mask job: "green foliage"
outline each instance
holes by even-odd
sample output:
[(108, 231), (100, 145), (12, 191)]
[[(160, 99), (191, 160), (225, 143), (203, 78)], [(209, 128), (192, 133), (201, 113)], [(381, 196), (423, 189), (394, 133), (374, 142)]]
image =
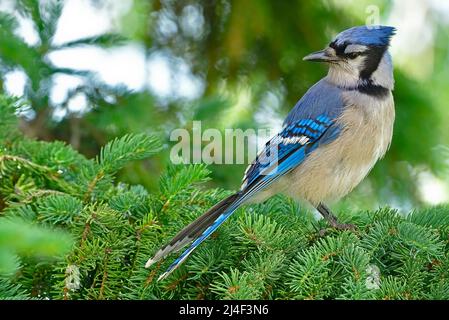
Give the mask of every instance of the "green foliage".
[[(31, 0), (20, 0), (10, 2), (12, 12), (0, 11), (0, 69), (1, 73), (0, 92), (4, 92), (3, 82), (7, 73), (11, 71), (23, 72), (26, 82), (24, 89), (23, 98), (26, 98), (26, 105), (29, 117), (22, 119), (22, 126), (30, 136), (48, 139), (51, 135), (64, 136), (64, 127), (58, 126), (55, 115), (56, 110), (63, 111), (72, 122), (72, 129), (78, 125), (79, 113), (70, 111), (68, 105), (72, 98), (81, 96), (85, 97), (89, 107), (111, 105), (107, 101), (127, 94), (120, 86), (112, 87), (106, 84), (92, 71), (59, 67), (50, 56), (62, 50), (84, 47), (97, 48), (107, 48), (123, 45), (127, 40), (119, 34), (109, 32), (64, 43), (56, 43), (55, 38), (62, 12), (66, 2), (58, 0), (39, 1)], [(52, 90), (61, 76), (74, 80), (80, 83), (68, 91), (63, 101), (55, 102), (50, 98)], [(31, 41), (23, 38), (18, 30), (21, 25), (20, 20), (27, 22), (29, 27), (35, 32), (36, 38)], [(70, 140), (77, 145), (81, 136)]]
[(160, 141), (155, 137), (142, 134), (135, 135), (127, 135), (119, 139), (116, 139), (108, 143), (105, 147), (101, 149), (100, 156), (98, 162), (105, 172), (113, 173), (119, 170), (127, 163), (133, 160), (138, 160), (146, 158), (160, 150)]
[(81, 213), (83, 206), (82, 201), (76, 198), (66, 194), (62, 194), (60, 195), (52, 195), (39, 199), (36, 204), (39, 215), (40, 220), (44, 222), (48, 222), (50, 224), (68, 224), (72, 223), (75, 218)]
[[(367, 22), (369, 1), (253, 1), (219, 0), (210, 5), (210, 0), (172, 1), (134, 1), (119, 13), (114, 12), (113, 28), (97, 35), (60, 43), (57, 37), (62, 11), (69, 15), (76, 13), (63, 10), (67, 2), (56, 0), (10, 0), (11, 12), (0, 12), (0, 91), (5, 92), (9, 72), (23, 72), (26, 83), (23, 96), (27, 100), (22, 113), (21, 126), (27, 135), (48, 141), (61, 140), (70, 143), (75, 149), (88, 156), (102, 155), (100, 150), (107, 142), (131, 132), (158, 131), (163, 138), (162, 143), (170, 145), (168, 135), (175, 128), (191, 129), (193, 120), (201, 120), (203, 128), (215, 128), (224, 132), (225, 128), (264, 129), (280, 122), (305, 92), (326, 73), (325, 67), (301, 61), (302, 57), (325, 46), (340, 30)], [(401, 46), (404, 41), (394, 42), (396, 122), (392, 145), (384, 160), (377, 165), (364, 185), (378, 191), (367, 195), (362, 190), (363, 200), (356, 194), (348, 200), (352, 208), (365, 207), (368, 200), (374, 209), (381, 203), (396, 203), (414, 206), (421, 205), (423, 200), (417, 176), (420, 171), (431, 172), (447, 182), (449, 134), (447, 129), (448, 71), (447, 55), (449, 42), (446, 23), (441, 14), (433, 14), (436, 6), (430, 6), (426, 23), (434, 35), (415, 56)], [(71, 49), (87, 48), (111, 52), (134, 50), (150, 68), (155, 56), (170, 68), (172, 77), (170, 94), (160, 94), (147, 85), (133, 91), (121, 84), (113, 86), (103, 83), (102, 77), (89, 70), (57, 66), (55, 56), (64, 57)], [(153, 190), (157, 190), (157, 178), (167, 165), (169, 148), (164, 148), (160, 157), (151, 160), (151, 171), (140, 162), (119, 172), (118, 176), (129, 183), (137, 183)], [(238, 188), (243, 165), (210, 165), (212, 185), (233, 189)], [(186, 78), (191, 79), (199, 96), (193, 99), (174, 94)], [(76, 82), (58, 102), (52, 98), (61, 78)], [(384, 24), (396, 7), (386, 0), (375, 1)], [(69, 107), (74, 98), (85, 98), (87, 107), (80, 112)], [(100, 1), (90, 1), (95, 8), (106, 14), (114, 6)], [(36, 36), (31, 41), (21, 36), (24, 20)], [(95, 174), (96, 168), (90, 168), (81, 173), (87, 177)], [(416, 139), (416, 132), (425, 133), (425, 139)], [(420, 78), (410, 71), (422, 69)], [(413, 63), (421, 59), (427, 63)]]
[(16, 100), (0, 97), (1, 106), (0, 122), (9, 127), (0, 156), (1, 179), (0, 184), (0, 299), (54, 299), (449, 299), (449, 248), (448, 243), (449, 207), (445, 206), (415, 210), (405, 217), (388, 208), (372, 212), (357, 212), (344, 218), (359, 227), (355, 232), (333, 230), (290, 199), (278, 195), (264, 203), (240, 209), (207, 241), (198, 248), (186, 262), (167, 279), (157, 283), (156, 278), (172, 260), (172, 256), (148, 270), (143, 267), (148, 258), (183, 227), (229, 193), (219, 189), (201, 188), (211, 174), (204, 165), (170, 166), (160, 178), (158, 190), (150, 193), (143, 186), (114, 182), (114, 175), (130, 161), (144, 159), (160, 150), (158, 139), (148, 134), (130, 134), (106, 144), (97, 158), (87, 159), (63, 143), (34, 141), (23, 137), (16, 131), (13, 116), (18, 105)]
[(42, 226), (36, 226), (23, 219), (17, 218), (9, 218), (8, 216), (0, 219), (0, 276), (5, 276), (13, 274), (19, 267), (18, 255), (41, 257), (57, 257), (69, 251), (72, 245), (72, 238), (64, 232), (55, 230), (50, 230)]
[(26, 292), (26, 290), (22, 289), (20, 285), (16, 285), (12, 284), (6, 279), (0, 278), (0, 300), (24, 300), (29, 298), (29, 296)]
[(16, 111), (20, 108), (21, 103), (18, 99), (12, 98), (4, 95), (0, 95), (0, 113), (3, 115), (0, 118), (0, 137), (4, 137), (0, 141), (0, 147), (6, 144), (11, 140), (17, 135), (17, 120)]
[[(235, 1), (231, 0), (178, 2), (162, 0), (152, 5), (144, 1), (134, 1), (130, 9), (114, 21), (114, 31), (63, 43), (54, 42), (64, 5), (63, 1), (18, 0), (11, 3), (17, 13), (31, 25), (37, 36), (35, 43), (26, 42), (19, 34), (20, 20), (12, 13), (0, 12), (0, 90), (4, 92), (4, 75), (11, 71), (24, 71), (26, 82), (22, 99), (0, 95), (0, 299), (366, 299), (449, 299), (449, 206), (415, 209), (405, 217), (388, 208), (371, 212), (343, 211), (340, 220), (358, 225), (357, 232), (339, 232), (330, 229), (299, 204), (280, 196), (261, 204), (241, 208), (169, 278), (161, 282), (155, 280), (175, 257), (171, 256), (149, 270), (143, 268), (146, 260), (182, 228), (231, 192), (213, 186), (237, 187), (243, 168), (239, 166), (168, 166), (167, 132), (180, 127), (190, 129), (192, 120), (201, 120), (205, 128), (250, 128), (267, 127), (270, 121), (282, 118), (311, 85), (325, 74), (325, 68), (301, 62), (301, 57), (324, 46), (336, 32), (365, 21), (365, 2), (317, 1)], [(399, 204), (420, 203), (417, 174), (423, 169), (448, 179), (447, 87), (447, 28), (429, 14), (428, 27), (435, 27), (436, 46), (422, 52), (433, 53), (435, 72), (422, 79), (413, 79), (406, 64), (395, 69), (396, 124), (392, 147), (384, 160), (376, 166), (366, 186), (376, 190), (372, 194)], [(122, 86), (111, 87), (90, 71), (58, 67), (53, 63), (52, 54), (63, 50), (84, 47), (108, 49), (128, 44), (130, 37), (147, 63), (155, 55), (163, 56), (169, 64), (176, 84), (178, 68), (186, 69), (199, 81), (202, 95), (192, 101), (177, 96), (157, 97), (147, 86), (133, 92)], [(60, 103), (49, 98), (60, 74), (81, 80)], [(86, 98), (89, 109), (82, 113), (69, 110), (70, 100), (80, 95)], [(387, 1), (378, 1), (382, 16), (388, 16)], [(46, 141), (23, 138), (18, 126), (29, 136)], [(62, 119), (55, 117), (57, 111), (67, 112)], [(178, 32), (167, 32), (167, 25), (175, 27)], [(158, 152), (159, 157), (139, 162)], [(149, 131), (158, 133), (162, 141), (153, 134), (140, 134)], [(417, 139), (417, 133), (425, 133), (425, 139)], [(354, 198), (346, 200), (356, 208)]]

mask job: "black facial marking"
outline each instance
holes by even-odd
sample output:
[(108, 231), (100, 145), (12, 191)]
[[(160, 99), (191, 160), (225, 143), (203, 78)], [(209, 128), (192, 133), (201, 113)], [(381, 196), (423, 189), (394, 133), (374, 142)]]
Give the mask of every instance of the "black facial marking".
[(329, 44), (329, 47), (333, 48), (336, 52), (336, 55), (339, 56), (344, 56), (344, 52), (348, 44), (346, 42), (338, 45), (336, 41), (334, 41)]
[(382, 46), (371, 46), (366, 53), (365, 63), (363, 69), (360, 73), (360, 78), (366, 80), (370, 79), (370, 78), (373, 73), (377, 69), (382, 58), (387, 48), (388, 47)]
[(359, 52), (355, 52), (345, 53), (345, 51), (349, 43), (345, 42), (337, 45), (336, 41), (334, 41), (328, 45), (336, 51), (336, 55), (342, 58), (347, 59), (354, 59), (359, 56), (365, 56), (369, 54), (369, 50), (367, 51)]
[(356, 87), (352, 88), (341, 88), (344, 90), (353, 91), (357, 91), (364, 94), (374, 97), (379, 98), (385, 98), (390, 93), (390, 89), (384, 87), (379, 85), (374, 84), (371, 80), (368, 80), (361, 84)]
[(358, 56), (366, 56), (365, 60), (365, 64), (363, 69), (360, 73), (360, 78), (364, 80), (368, 80), (377, 68), (384, 54), (387, 49), (387, 46), (369, 46), (367, 50), (363, 52), (351, 53), (345, 53), (345, 49), (350, 44), (346, 42), (338, 44), (336, 40), (328, 45), (335, 50), (337, 56), (347, 59), (354, 59)]

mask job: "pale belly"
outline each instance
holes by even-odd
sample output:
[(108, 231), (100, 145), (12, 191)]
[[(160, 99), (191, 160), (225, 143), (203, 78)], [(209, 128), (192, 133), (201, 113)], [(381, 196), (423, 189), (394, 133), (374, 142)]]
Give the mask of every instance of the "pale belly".
[(318, 148), (309, 155), (304, 162), (278, 183), (280, 183), (279, 187), (288, 195), (295, 198), (306, 200), (315, 206), (321, 202), (330, 202), (335, 201), (346, 195), (362, 181), (380, 158), (384, 156), (389, 147), (392, 137), (394, 118), (394, 103), (391, 95), (381, 103), (375, 104), (370, 100), (370, 109), (357, 106), (352, 107), (343, 113), (339, 121), (345, 128), (338, 138), (334, 141)]

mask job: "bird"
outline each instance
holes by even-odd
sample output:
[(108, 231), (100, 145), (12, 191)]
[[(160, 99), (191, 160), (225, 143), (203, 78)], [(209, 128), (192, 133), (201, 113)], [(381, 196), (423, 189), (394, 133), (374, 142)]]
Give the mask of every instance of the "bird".
[(192, 252), (235, 212), (242, 205), (262, 202), (274, 195), (280, 193), (313, 206), (334, 229), (354, 229), (353, 225), (340, 223), (328, 206), (350, 193), (368, 174), (379, 159), (383, 158), (390, 146), (393, 134), (395, 111), (393, 95), (394, 86), (393, 65), (389, 50), (391, 37), (397, 32), (393, 26), (367, 26), (352, 27), (339, 33), (324, 49), (305, 56), (304, 61), (325, 63), (328, 67), (328, 73), (308, 90), (288, 114), (283, 124), (282, 130), (271, 138), (254, 160), (250, 163), (245, 172), (240, 190), (219, 202), (183, 229), (169, 242), (157, 251), (146, 263), (146, 269), (170, 254), (190, 245), (167, 269), (157, 280), (164, 279), (183, 263)]

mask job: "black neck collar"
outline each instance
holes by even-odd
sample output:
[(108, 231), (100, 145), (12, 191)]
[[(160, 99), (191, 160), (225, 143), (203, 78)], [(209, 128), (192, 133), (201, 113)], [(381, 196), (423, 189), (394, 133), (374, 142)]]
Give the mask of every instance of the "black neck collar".
[(352, 91), (357, 91), (363, 94), (378, 98), (385, 98), (391, 91), (391, 90), (387, 88), (380, 85), (375, 84), (370, 80), (368, 80), (354, 87), (346, 88), (342, 88), (343, 90)]

